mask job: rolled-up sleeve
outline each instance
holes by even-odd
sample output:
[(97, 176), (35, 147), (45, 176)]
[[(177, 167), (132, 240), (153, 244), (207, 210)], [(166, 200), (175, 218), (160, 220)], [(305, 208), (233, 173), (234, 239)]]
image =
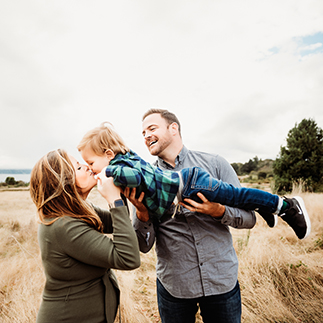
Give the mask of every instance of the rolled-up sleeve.
[[(256, 223), (256, 217), (254, 211), (248, 211), (241, 209), (226, 206), (226, 210), (223, 217), (221, 219), (221, 223), (238, 229), (250, 229), (254, 227)], [(217, 178), (221, 179), (223, 181), (233, 185), (236, 187), (241, 187), (239, 180), (234, 170), (230, 164), (221, 156), (217, 156), (216, 171), (218, 174)]]
[(136, 233), (139, 245), (139, 248), (141, 252), (146, 253), (150, 251), (155, 241), (155, 231), (154, 226), (151, 220), (148, 220), (146, 223), (140, 220), (139, 221), (134, 208), (132, 221), (134, 229)]

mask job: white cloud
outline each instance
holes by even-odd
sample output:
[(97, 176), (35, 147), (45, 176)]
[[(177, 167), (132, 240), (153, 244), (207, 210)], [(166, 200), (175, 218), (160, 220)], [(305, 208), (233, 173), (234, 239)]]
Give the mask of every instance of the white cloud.
[(313, 51), (317, 49), (322, 47), (323, 45), (322, 43), (314, 43), (316, 44), (312, 44), (308, 46), (305, 46), (299, 49), (299, 51)]
[(151, 159), (141, 139), (141, 115), (152, 106), (166, 108), (176, 113), (182, 122), (184, 142), (190, 148), (220, 153), (230, 161), (246, 161), (257, 155), (261, 158), (275, 158), (290, 129), (304, 118), (313, 117), (322, 128), (323, 120), (321, 109), (323, 77), (323, 54), (318, 51), (318, 42), (306, 45), (312, 54), (304, 56), (305, 45), (300, 42), (302, 37), (323, 31), (323, 5), (320, 0), (282, 1), (231, 0), (225, 1), (158, 1), (145, 0), (138, 2), (124, 0), (116, 2), (58, 1), (52, 2), (14, 0), (1, 5), (0, 16), (0, 95), (0, 109), (3, 122), (0, 128), (0, 168), (31, 167), (40, 156), (50, 150), (62, 146), (77, 154), (75, 147), (85, 131), (106, 120), (111, 121), (131, 147), (146, 158)]

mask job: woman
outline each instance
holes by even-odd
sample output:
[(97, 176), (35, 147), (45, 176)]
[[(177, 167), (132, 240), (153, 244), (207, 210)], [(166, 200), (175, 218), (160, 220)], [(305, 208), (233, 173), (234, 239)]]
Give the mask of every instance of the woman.
[[(101, 175), (97, 181), (87, 166), (80, 164), (63, 150), (57, 150), (49, 153), (39, 160), (34, 167), (31, 174), (30, 187), (31, 196), (37, 208), (41, 223), (38, 232), (38, 237), (46, 279), (42, 302), (37, 317), (37, 323), (64, 322), (103, 322), (112, 323), (115, 318), (119, 302), (119, 291), (116, 278), (111, 269), (131, 270), (140, 266), (140, 259), (137, 239), (129, 218), (128, 210), (126, 206), (113, 207), (108, 211), (93, 206), (85, 200), (92, 188), (98, 183), (98, 190), (109, 204), (120, 200), (120, 189), (115, 186), (112, 180)], [(113, 233), (113, 240), (108, 237), (103, 233)]]

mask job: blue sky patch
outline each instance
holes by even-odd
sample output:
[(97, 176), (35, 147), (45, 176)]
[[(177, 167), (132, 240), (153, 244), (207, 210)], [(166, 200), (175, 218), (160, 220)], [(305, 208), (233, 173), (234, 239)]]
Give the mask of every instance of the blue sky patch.
[(323, 45), (323, 32), (320, 32), (315, 34), (303, 37), (302, 40), (303, 44), (307, 44), (308, 45), (318, 43), (322, 43)]
[(323, 52), (323, 33), (321, 32), (315, 34), (298, 38), (297, 41), (299, 44), (298, 50), (301, 55), (304, 56), (311, 54), (316, 54), (322, 52)]
[[(315, 33), (315, 34), (302, 37), (295, 37), (293, 40), (298, 44), (297, 53), (298, 55), (305, 56), (312, 54), (323, 53), (323, 32), (318, 32), (320, 33)], [(279, 53), (281, 48), (279, 47), (273, 47), (268, 50), (271, 55), (274, 55)]]
[(279, 52), (279, 48), (277, 47), (273, 47), (269, 49), (269, 52), (272, 54), (278, 54)]

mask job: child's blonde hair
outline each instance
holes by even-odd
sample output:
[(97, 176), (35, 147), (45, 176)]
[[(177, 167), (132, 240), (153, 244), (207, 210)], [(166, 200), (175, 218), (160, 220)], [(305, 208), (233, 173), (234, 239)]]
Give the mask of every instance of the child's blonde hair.
[(116, 154), (120, 153), (124, 154), (130, 150), (126, 145), (121, 137), (113, 128), (112, 124), (108, 122), (103, 122), (100, 126), (93, 129), (87, 132), (77, 147), (78, 150), (81, 151), (85, 149), (85, 147), (90, 147), (96, 155), (101, 156), (109, 149), (113, 151)]

